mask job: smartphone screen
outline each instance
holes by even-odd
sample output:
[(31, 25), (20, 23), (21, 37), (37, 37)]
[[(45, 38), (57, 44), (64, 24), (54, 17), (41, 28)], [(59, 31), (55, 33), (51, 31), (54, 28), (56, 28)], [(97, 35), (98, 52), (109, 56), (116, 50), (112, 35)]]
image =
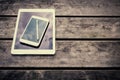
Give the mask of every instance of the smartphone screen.
[(24, 32), (21, 38), (25, 40), (27, 40), (33, 42), (39, 43), (40, 39), (42, 38), (46, 28), (48, 25), (48, 20), (39, 19), (39, 18), (32, 17), (28, 23)]

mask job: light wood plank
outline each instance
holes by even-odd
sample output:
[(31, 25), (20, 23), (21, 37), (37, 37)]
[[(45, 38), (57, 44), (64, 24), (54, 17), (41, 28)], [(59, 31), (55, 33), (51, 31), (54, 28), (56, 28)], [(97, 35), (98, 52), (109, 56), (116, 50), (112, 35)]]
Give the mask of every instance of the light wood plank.
[(120, 60), (120, 42), (118, 41), (99, 41), (56, 41), (56, 54), (53, 56), (29, 56), (31, 55), (23, 56), (12, 56), (10, 52), (12, 44), (11, 46), (12, 41), (2, 41), (1, 39), (0, 44), (0, 67), (34, 67), (119, 67), (120, 65), (119, 58)]
[[(56, 17), (56, 38), (120, 38), (120, 18), (80, 18), (64, 17), (62, 18)], [(16, 17), (0, 17), (0, 38), (13, 38), (14, 31), (16, 22)]]
[(10, 0), (12, 1), (8, 0), (0, 0), (0, 15), (13, 15), (17, 14), (18, 10), (18, 9), (23, 8), (30, 8), (34, 9), (39, 8), (52, 8), (56, 10), (56, 15), (83, 15), (81, 16), (86, 15), (97, 15), (97, 16), (101, 15), (112, 16), (112, 15), (116, 16), (120, 15), (120, 1), (118, 0), (109, 0), (111, 1), (105, 0), (91, 0), (93, 1), (89, 0), (69, 0), (71, 1), (65, 0), (44, 0), (46, 1), (42, 0), (33, 0), (35, 1), (29, 0)]
[(111, 69), (110, 71), (104, 70), (94, 70), (96, 71), (90, 70), (91, 71), (83, 70), (53, 70), (55, 71), (51, 70), (0, 70), (0, 76), (1, 74), (0, 80), (19, 80), (17, 79), (22, 80), (119, 80), (120, 78), (119, 73), (120, 75), (120, 71), (114, 70), (112, 71)]

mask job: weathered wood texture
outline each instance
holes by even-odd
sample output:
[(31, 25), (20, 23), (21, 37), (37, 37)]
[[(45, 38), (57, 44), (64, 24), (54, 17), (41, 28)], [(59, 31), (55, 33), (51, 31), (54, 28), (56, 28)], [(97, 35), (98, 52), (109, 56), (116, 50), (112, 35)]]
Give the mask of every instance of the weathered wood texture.
[[(16, 15), (17, 15), (18, 9), (23, 8), (39, 8), (54, 8), (56, 11), (56, 38), (89, 38), (120, 38), (120, 17), (119, 18), (111, 17), (86, 17), (89, 16), (120, 16), (120, 4), (120, 0), (87, 0), (34, 0), (0, 0), (0, 16), (5, 15), (6, 17), (0, 17), (0, 39), (3, 38), (13, 38), (14, 31), (15, 27), (16, 17), (7, 17), (8, 14), (9, 16)], [(0, 40), (0, 67), (120, 67), (120, 41), (77, 41), (73, 40), (69, 41), (59, 40), (56, 41), (56, 54), (53, 56), (33, 56), (27, 55), (19, 56), (11, 55), (11, 52), (12, 40)], [(105, 70), (93, 70), (95, 71), (89, 70), (0, 70), (0, 80), (54, 80), (120, 80), (120, 71), (116, 70), (109, 71)], [(66, 16), (72, 16), (70, 17), (65, 17)], [(80, 17), (80, 16), (84, 16), (85, 17)], [(60, 17), (60, 16), (64, 16), (64, 17)], [(72, 17), (75, 16), (77, 17)]]
[(36, 8), (52, 8), (56, 9), (56, 15), (95, 15), (93, 16), (98, 15), (96, 16), (103, 15), (109, 16), (113, 15), (115, 16), (120, 15), (120, 0), (94, 0), (90, 1), (92, 0), (69, 0), (71, 1), (65, 0), (44, 0), (46, 1), (42, 0), (33, 0), (35, 1), (29, 0), (0, 0), (0, 15), (9, 15), (13, 14), (11, 15), (17, 14), (19, 8), (33, 8), (31, 9)]
[[(23, 8), (50, 8), (54, 8), (56, 11), (56, 38), (108, 38), (120, 38), (120, 18), (114, 18), (110, 17), (102, 18), (98, 17), (94, 18), (87, 17), (87, 16), (120, 16), (120, 0), (92, 0), (69, 0), (71, 1), (65, 0), (45, 0), (47, 1), (41, 0), (33, 0), (35, 1), (27, 0), (0, 0), (0, 15), (17, 15), (18, 9)], [(73, 41), (63, 41), (65, 40), (60, 41), (56, 41), (56, 55), (52, 56), (12, 56), (10, 50), (11, 50), (11, 46), (12, 40), (5, 40), (7, 41), (1, 40), (0, 43), (0, 67), (120, 67), (120, 61), (119, 63), (120, 55), (120, 41), (107, 41), (100, 41)], [(14, 31), (15, 27), (16, 17), (0, 17), (0, 38), (12, 38), (13, 36)], [(55, 79), (55, 74), (54, 73), (52, 79)], [(81, 17), (79, 16), (86, 16), (86, 17), (86, 18)], [(60, 16), (64, 16), (62, 15), (66, 15), (64, 17), (60, 17)], [(96, 80), (94, 77), (92, 80)], [(66, 16), (71, 16), (71, 17), (67, 17), (65, 17)], [(105, 78), (102, 80), (106, 80)], [(77, 17), (72, 17), (73, 16), (75, 16)], [(48, 77), (47, 75), (46, 80)], [(89, 79), (84, 79), (87, 80)]]
[[(56, 17), (56, 38), (120, 38), (120, 18), (86, 18), (88, 17), (84, 18), (80, 18), (66, 17), (59, 18), (61, 17)], [(16, 20), (16, 17), (0, 17), (0, 38), (12, 38), (14, 33)]]
[(120, 75), (119, 77), (120, 71), (106, 71), (108, 70), (103, 71), (101, 70), (97, 71), (93, 71), (77, 70), (78, 71), (74, 70), (70, 71), (71, 70), (53, 70), (55, 71), (47, 70), (16, 70), (18, 71), (12, 70), (1, 70), (0, 73), (0, 80), (19, 80), (17, 79), (22, 80), (120, 80)]
[(2, 41), (1, 39), (0, 44), (0, 67), (119, 67), (120, 65), (120, 46), (120, 42), (118, 41), (84, 41), (56, 41), (56, 55), (52, 56), (32, 56), (28, 55), (24, 56), (15, 56), (11, 55), (11, 51), (10, 53), (11, 47), (11, 42), (13, 41)]

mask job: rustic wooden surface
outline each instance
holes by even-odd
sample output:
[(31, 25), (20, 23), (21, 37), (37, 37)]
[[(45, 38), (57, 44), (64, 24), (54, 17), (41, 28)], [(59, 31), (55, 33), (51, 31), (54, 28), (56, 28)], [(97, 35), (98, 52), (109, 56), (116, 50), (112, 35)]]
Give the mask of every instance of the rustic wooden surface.
[(0, 0), (0, 14), (9, 15), (13, 14), (11, 15), (17, 14), (19, 8), (52, 8), (56, 9), (56, 14), (59, 15), (95, 15), (93, 16), (98, 15), (108, 15), (106, 16), (112, 15), (116, 16), (120, 14), (120, 0), (109, 0), (111, 1), (105, 0), (91, 0), (93, 1), (89, 0), (69, 0), (71, 1), (65, 0), (45, 0), (47, 1), (41, 0), (33, 0), (35, 1), (29, 0)]
[(57, 40), (56, 43), (56, 54), (53, 56), (28, 56), (30, 55), (24, 56), (15, 56), (11, 55), (10, 51), (11, 49), (11, 45), (12, 41), (10, 40), (11, 41), (6, 40), (8, 41), (1, 40), (0, 47), (0, 67), (119, 67), (120, 65), (120, 61), (119, 63), (120, 56), (119, 51), (120, 53), (120, 42), (118, 41), (73, 41), (61, 41)]
[(0, 76), (0, 80), (19, 80), (17, 79), (22, 80), (120, 80), (120, 75), (119, 77), (120, 71), (110, 71), (104, 70), (106, 71), (101, 70), (97, 71), (89, 70), (91, 71), (79, 70), (55, 70), (54, 71), (48, 70), (36, 70), (38, 71), (34, 70), (16, 70), (18, 71), (12, 70), (1, 70), (0, 72), (1, 78)]
[[(27, 66), (49, 66), (56, 67), (54, 66), (61, 67), (66, 66), (73, 67), (71, 66), (78, 67), (83, 67), (90, 66), (95, 67), (99, 66), (103, 67), (103, 66), (107, 67), (114, 66), (119, 66), (119, 60), (118, 62), (119, 56), (119, 41), (107, 42), (96, 42), (88, 41), (90, 42), (82, 41), (75, 41), (74, 38), (76, 39), (89, 38), (119, 38), (120, 36), (119, 32), (120, 28), (120, 18), (118, 17), (87, 17), (88, 16), (119, 16), (120, 11), (119, 10), (120, 6), (119, 0), (112, 0), (108, 2), (109, 1), (100, 0), (102, 1), (96, 0), (92, 1), (88, 0), (85, 1), (81, 0), (74, 0), (67, 2), (69, 1), (63, 0), (65, 1), (57, 0), (58, 1), (53, 0), (49, 1), (45, 1), (41, 0), (42, 1), (34, 0), (36, 1), (22, 0), (24, 1), (14, 0), (10, 1), (6, 0), (0, 0), (0, 7), (1, 5), (0, 12), (1, 10), (0, 16), (1, 14), (0, 21), (0, 39), (4, 38), (6, 41), (2, 40), (1, 41), (0, 45), (1, 51), (0, 49), (1, 64), (0, 66), (7, 66), (5, 67), (12, 66), (18, 66), (22, 67)], [(32, 8), (55, 8), (56, 10), (56, 38), (61, 39), (56, 41), (57, 45), (56, 46), (57, 52), (56, 50), (56, 55), (51, 57), (52, 56), (11, 56), (10, 51), (12, 40), (7, 40), (8, 39), (13, 37), (14, 29), (15, 27), (16, 17), (12, 17), (12, 15), (17, 15), (18, 9), (21, 8)], [(62, 41), (62, 38), (68, 38), (68, 40)], [(67, 17), (68, 14), (68, 16), (70, 15), (75, 16), (77, 17)], [(69, 41), (69, 37), (70, 38), (74, 39), (71, 41)], [(79, 16), (84, 16), (87, 15), (86, 17), (82, 17)], [(1, 15), (5, 15), (7, 16), (5, 17)], [(48, 65), (52, 63), (54, 65)], [(37, 64), (40, 62), (42, 64)], [(100, 47), (97, 46), (101, 45), (100, 46)], [(43, 62), (46, 61), (46, 63)], [(62, 16), (65, 15), (66, 15), (66, 16)]]
[[(0, 67), (54, 67), (58, 67), (58, 69), (62, 67), (78, 67), (76, 68), (83, 67), (120, 67), (120, 40), (115, 40), (115, 38), (120, 38), (120, 0), (87, 0), (45, 0), (47, 1), (41, 0), (33, 0), (35, 1), (27, 0), (0, 0)], [(57, 40), (56, 41), (56, 54), (53, 56), (32, 56), (28, 55), (20, 56), (14, 56), (10, 53), (13, 35), (14, 33), (16, 18), (17, 13), (20, 8), (53, 8), (56, 10), (56, 36)], [(48, 70), (0, 70), (0, 80), (6, 80), (10, 79), (15, 80), (40, 80), (38, 79), (45, 80), (71, 80), (69, 79), (76, 80), (80, 79), (83, 80), (120, 80), (119, 73), (120, 75), (120, 71), (116, 70), (113, 71), (109, 70), (110, 71), (104, 70), (105, 71), (99, 70), (94, 71), (90, 70), (58, 70), (54, 71)], [(95, 41), (89, 41), (79, 40), (84, 38), (91, 39), (91, 38)], [(93, 39), (98, 38), (106, 39), (106, 41), (103, 40), (101, 41), (98, 40), (96, 41)], [(107, 41), (108, 38), (113, 38), (113, 41)], [(72, 38), (72, 40), (69, 39)]]
[[(87, 18), (82, 18), (76, 17), (78, 18), (70, 17), (56, 17), (56, 38), (120, 38), (120, 18), (88, 18), (86, 17)], [(12, 38), (14, 33), (16, 21), (16, 17), (0, 17), (0, 38)]]

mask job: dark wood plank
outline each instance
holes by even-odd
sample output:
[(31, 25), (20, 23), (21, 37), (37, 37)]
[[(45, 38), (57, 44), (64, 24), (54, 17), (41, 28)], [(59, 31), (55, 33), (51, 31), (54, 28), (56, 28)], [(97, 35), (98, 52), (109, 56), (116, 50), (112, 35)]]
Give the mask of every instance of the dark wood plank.
[(114, 16), (112, 15), (116, 16), (120, 15), (120, 0), (109, 0), (111, 1), (105, 0), (91, 0), (93, 1), (89, 0), (69, 0), (71, 1), (65, 0), (44, 0), (46, 1), (42, 0), (33, 0), (35, 1), (29, 0), (0, 0), (0, 15), (13, 15), (17, 14), (18, 10), (18, 9), (23, 8), (33, 8), (31, 9), (36, 8), (34, 9), (39, 8), (52, 8), (56, 9), (56, 15), (83, 15), (81, 16), (86, 15), (95, 15), (100, 16), (98, 15)]
[(94, 71), (90, 70), (92, 71), (82, 70), (71, 70), (73, 71), (69, 70), (54, 70), (56, 71), (50, 70), (0, 70), (0, 80), (19, 80), (17, 79), (22, 80), (120, 80), (120, 75), (119, 77), (120, 71), (111, 71), (103, 70), (105, 71), (99, 70)]
[[(56, 17), (56, 38), (120, 38), (120, 18), (80, 18), (64, 17), (62, 18)], [(11, 38), (13, 37), (16, 21), (16, 17), (0, 17), (0, 38)]]
[(1, 39), (0, 44), (0, 67), (120, 67), (120, 63), (119, 58), (120, 60), (120, 53), (119, 55), (120, 49), (120, 42), (118, 41), (99, 41), (56, 41), (56, 54), (53, 56), (29, 56), (31, 55), (23, 56), (12, 56), (10, 52), (12, 44), (11, 46), (12, 41), (2, 41)]

